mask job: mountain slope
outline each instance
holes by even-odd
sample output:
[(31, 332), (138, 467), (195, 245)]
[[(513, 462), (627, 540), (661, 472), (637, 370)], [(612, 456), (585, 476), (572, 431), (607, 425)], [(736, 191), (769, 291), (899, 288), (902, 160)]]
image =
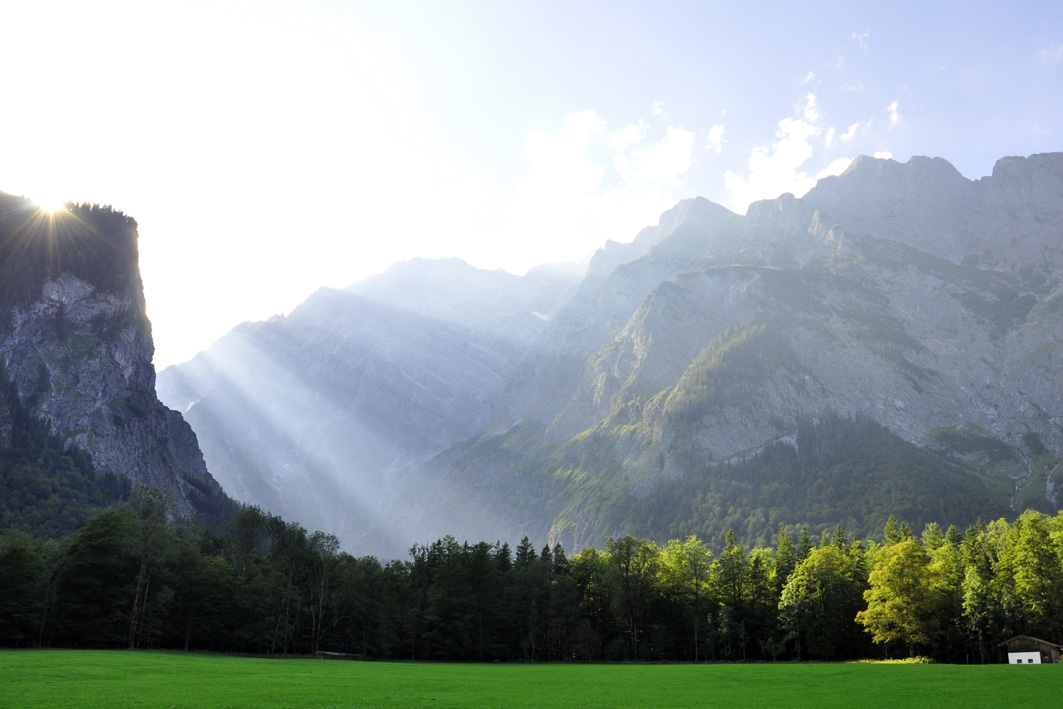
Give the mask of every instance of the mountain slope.
[[(868, 498), (890, 508), (868, 487), (862, 500), (831, 499), (838, 512), (832, 520), (798, 511), (797, 501), (750, 528), (745, 521), (758, 505), (721, 481), (730, 470), (768, 446), (800, 446), (799, 423), (809, 415), (873, 421), (887, 428), (897, 452), (916, 444), (932, 457), (909, 495), (926, 501), (913, 524), (934, 516), (973, 522), (977, 498), (985, 516), (1002, 513), (1009, 503), (1048, 508), (1056, 505), (1063, 440), (1058, 361), (1063, 331), (1058, 305), (1062, 276), (1058, 249), (1063, 155), (1002, 160), (992, 178), (968, 182), (943, 160), (914, 159), (907, 164), (861, 158), (841, 177), (825, 180), (801, 201), (788, 196), (752, 205), (744, 220), (697, 230), (696, 249), (674, 248), (670, 236), (583, 295), (587, 302), (629, 302), (631, 292), (647, 293), (620, 328), (615, 313), (588, 313), (578, 332), (591, 335), (567, 351), (592, 352), (564, 382), (578, 382), (553, 400), (553, 411), (531, 405), (521, 427), (462, 446), (412, 477), (435, 479), (437, 501), (454, 489), (443, 516), (433, 517), (425, 529), (443, 530), (447, 518), (465, 519), (481, 507), (512, 523), (506, 533), (551, 537), (575, 548), (634, 530), (658, 538), (693, 532), (718, 538), (741, 517), (748, 538), (764, 538), (782, 525), (815, 522), (826, 527), (847, 519), (862, 529), (873, 526), (866, 514), (852, 520), (851, 509), (868, 509)], [(674, 480), (688, 481), (687, 496), (718, 494), (715, 528), (690, 519), (664, 523), (659, 494)], [(831, 459), (860, 457), (843, 435)], [(564, 361), (569, 334), (549, 333), (561, 346), (552, 361)], [(531, 421), (544, 427), (531, 444), (527, 439)], [(938, 502), (942, 488), (963, 492)], [(726, 514), (728, 506), (747, 509), (748, 516)], [(499, 450), (520, 451), (510, 459), (498, 458)]]
[(429, 457), (491, 425), (504, 386), (578, 275), (564, 268), (540, 268), (521, 278), (506, 273), (477, 270), (456, 259), (399, 263), (384, 274), (344, 290), (322, 289), (288, 316), (238, 328), (189, 363), (160, 373), (160, 396), (183, 411), (199, 433), (209, 466), (230, 493), (306, 525), (331, 530), (349, 541), (368, 533), (388, 539), (387, 525), (381, 526), (381, 511), (393, 500), (394, 471)]
[[(808, 523), (823, 529), (841, 522), (870, 534), (892, 512), (915, 524), (931, 519), (969, 522), (1013, 507), (1055, 508), (1063, 481), (1063, 154), (1001, 159), (990, 177), (969, 181), (942, 159), (914, 158), (907, 163), (860, 157), (839, 177), (825, 178), (801, 200), (789, 195), (752, 204), (744, 217), (702, 199), (683, 201), (629, 244), (607, 244), (577, 286), (548, 289), (549, 304), (522, 299), (530, 281), (493, 274), (490, 288), (453, 264), (420, 264), (428, 270), (404, 281), (394, 273), (343, 294), (349, 307), (304, 305), (317, 314), (244, 327), (229, 337), (253, 339), (282, 370), (257, 373), (217, 354), (231, 345), (222, 342), (200, 357), (217, 356), (217, 373), (199, 379), (241, 377), (237, 387), (174, 385), (203, 439), (221, 441), (230, 453), (224, 468), (255, 470), (243, 477), (249, 499), (254, 485), (268, 486), (277, 504), (305, 495), (298, 487), (329, 491), (301, 510), (308, 525), (342, 524), (345, 538), (382, 553), (402, 552), (412, 542), (443, 535), (561, 540), (568, 549), (635, 532), (658, 539), (698, 533), (713, 540), (740, 526), (748, 539), (768, 539), (779, 527)], [(341, 505), (329, 500), (333, 487), (321, 487), (307, 474), (288, 484), (284, 470), (305, 469), (275, 455), (264, 435), (235, 430), (255, 419), (237, 396), (267, 388), (284, 411), (299, 411), (295, 425), (276, 418), (269, 436), (292, 437), (301, 450), (314, 435), (330, 433), (309, 448), (331, 452), (329, 485), (349, 486)], [(288, 403), (298, 389), (282, 371), (306, 371), (314, 405)], [(169, 383), (205, 370), (201, 362), (175, 368)], [(370, 475), (356, 461), (383, 450)]]

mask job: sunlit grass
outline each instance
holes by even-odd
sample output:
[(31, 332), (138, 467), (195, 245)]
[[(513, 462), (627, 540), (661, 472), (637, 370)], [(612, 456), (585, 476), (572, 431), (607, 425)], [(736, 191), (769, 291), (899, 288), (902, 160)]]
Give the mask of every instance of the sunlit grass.
[(929, 664), (728, 664), (696, 665), (588, 664), (454, 664), (357, 662), (304, 659), (272, 659), (194, 654), (117, 651), (0, 651), (0, 706), (9, 707), (282, 707), (707, 707), (969, 707), (1053, 705), (1063, 693), (1063, 667), (1056, 665), (1015, 666), (1008, 665), (968, 666)]

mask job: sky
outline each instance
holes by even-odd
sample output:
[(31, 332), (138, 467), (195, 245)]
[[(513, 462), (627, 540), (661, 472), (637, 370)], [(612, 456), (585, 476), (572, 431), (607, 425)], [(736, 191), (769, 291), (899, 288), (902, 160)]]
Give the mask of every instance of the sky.
[(519, 275), (540, 263), (584, 260), (608, 239), (625, 242), (681, 199), (701, 195), (742, 214), (750, 202), (790, 192), (801, 197), (820, 177), (839, 173), (861, 153), (905, 161), (914, 155), (944, 156), (971, 180), (990, 174), (998, 157), (1063, 150), (1063, 2), (826, 2), (818, 3), (439, 0), (362, 2), (314, 0), (51, 1), (0, 0), (0, 190), (48, 203), (57, 200), (110, 204), (139, 221), (141, 267), (159, 368), (189, 359), (239, 323), (288, 312), (321, 286), (344, 287), (408, 258), (456, 256), (482, 268), (503, 268)]

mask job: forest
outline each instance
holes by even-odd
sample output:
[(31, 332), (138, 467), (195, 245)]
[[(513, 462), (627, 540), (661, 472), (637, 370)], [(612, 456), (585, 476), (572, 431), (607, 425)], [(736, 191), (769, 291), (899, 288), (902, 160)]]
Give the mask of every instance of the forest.
[(879, 540), (851, 538), (841, 526), (815, 540), (804, 527), (795, 540), (781, 528), (775, 545), (748, 549), (732, 531), (717, 551), (693, 536), (663, 544), (627, 536), (570, 555), (560, 545), (537, 547), (526, 537), (514, 549), (504, 542), (461, 542), (449, 537), (411, 548), (406, 559), (386, 561), (345, 553), (334, 536), (310, 531), (250, 506), (214, 533), (195, 521), (174, 523), (167, 493), (139, 487), (122, 503), (94, 514), (82, 528), (56, 540), (10, 529), (0, 539), (0, 645), (13, 647), (155, 648), (284, 655), (339, 653), (353, 658), (455, 661), (766, 661), (922, 656), (947, 663), (1000, 662), (1000, 642), (1019, 633), (1063, 641), (1063, 516), (1028, 510), (1013, 521), (978, 522), (963, 531), (929, 522), (919, 533), (890, 516)]
[[(627, 497), (620, 512), (623, 528), (638, 536), (659, 539), (695, 534), (713, 547), (722, 547), (728, 530), (733, 530), (749, 545), (770, 545), (784, 521), (792, 535), (800, 530), (789, 522), (800, 519), (816, 529), (831, 528), (839, 522), (854, 536), (878, 536), (891, 513), (919, 528), (931, 521), (948, 520), (963, 529), (981, 517), (993, 519), (1010, 514), (1011, 486), (1006, 478), (988, 476), (973, 466), (964, 467), (955, 458), (909, 443), (869, 417), (825, 413), (798, 417), (794, 439), (771, 442), (745, 459), (713, 462), (696, 455), (684, 463), (684, 473), (662, 477), (648, 494)], [(995, 439), (982, 439), (996, 444), (1005, 454), (1016, 455)], [(960, 450), (962, 443), (954, 440), (952, 447)]]

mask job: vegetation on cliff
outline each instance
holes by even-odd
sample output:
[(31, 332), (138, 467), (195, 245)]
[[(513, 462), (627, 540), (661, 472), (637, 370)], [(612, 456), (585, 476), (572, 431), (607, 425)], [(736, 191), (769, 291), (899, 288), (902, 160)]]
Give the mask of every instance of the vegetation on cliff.
[(113, 504), (127, 499), (131, 489), (129, 482), (114, 475), (96, 470), (89, 455), (65, 443), (47, 429), (20, 401), (14, 386), (8, 380), (5, 368), (0, 363), (0, 529), (18, 529), (32, 534), (57, 537), (69, 534), (82, 527), (92, 515)]

